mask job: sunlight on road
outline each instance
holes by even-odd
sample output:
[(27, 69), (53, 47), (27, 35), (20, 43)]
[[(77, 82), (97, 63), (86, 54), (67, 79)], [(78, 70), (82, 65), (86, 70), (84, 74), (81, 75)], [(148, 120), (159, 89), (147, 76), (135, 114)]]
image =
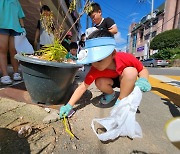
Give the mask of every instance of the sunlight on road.
[(180, 82), (180, 76), (173, 76), (165, 75), (168, 77), (172, 79), (177, 80)]
[[(169, 84), (162, 81), (154, 78), (150, 76), (150, 78), (149, 79), (152, 86), (152, 90), (151, 91), (156, 94), (165, 99), (167, 99), (172, 102), (178, 106), (180, 106), (180, 88), (176, 87), (172, 85), (169, 85)], [(179, 79), (178, 75), (177, 77), (172, 76), (174, 77), (171, 77), (172, 79), (179, 80)], [(168, 77), (170, 77), (169, 75)]]

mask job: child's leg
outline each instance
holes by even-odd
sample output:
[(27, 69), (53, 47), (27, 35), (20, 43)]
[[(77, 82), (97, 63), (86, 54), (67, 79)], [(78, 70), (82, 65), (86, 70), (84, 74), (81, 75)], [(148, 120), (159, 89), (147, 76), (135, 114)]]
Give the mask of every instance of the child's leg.
[(132, 67), (128, 67), (124, 69), (120, 78), (120, 94), (119, 98), (120, 100), (124, 98), (125, 97), (126, 97), (132, 92), (134, 88), (135, 82), (137, 79), (138, 73), (136, 69), (137, 68)]
[(113, 83), (113, 80), (109, 78), (100, 78), (96, 79), (95, 83), (97, 88), (101, 91), (107, 94), (112, 94), (114, 92), (112, 87)]
[(95, 83), (98, 89), (105, 93), (105, 95), (102, 95), (104, 96), (100, 99), (100, 103), (105, 105), (110, 103), (115, 97), (115, 92), (114, 92), (112, 87), (113, 83), (113, 80), (109, 78), (100, 78), (96, 80)]

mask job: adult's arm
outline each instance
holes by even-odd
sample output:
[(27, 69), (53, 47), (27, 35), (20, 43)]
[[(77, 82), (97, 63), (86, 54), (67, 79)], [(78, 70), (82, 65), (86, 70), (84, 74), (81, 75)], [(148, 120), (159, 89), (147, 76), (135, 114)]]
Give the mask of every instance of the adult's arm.
[(114, 25), (108, 29), (112, 34), (116, 34), (118, 31), (118, 29), (116, 25)]
[(37, 50), (37, 43), (39, 39), (40, 35), (40, 31), (37, 27), (35, 34), (34, 45), (34, 50)]
[(104, 19), (107, 21), (105, 21), (107, 25), (108, 30), (113, 34), (116, 34), (118, 31), (117, 25), (116, 25), (114, 20), (112, 18), (108, 17)]
[(22, 28), (25, 28), (23, 19), (21, 18), (20, 17), (19, 21)]

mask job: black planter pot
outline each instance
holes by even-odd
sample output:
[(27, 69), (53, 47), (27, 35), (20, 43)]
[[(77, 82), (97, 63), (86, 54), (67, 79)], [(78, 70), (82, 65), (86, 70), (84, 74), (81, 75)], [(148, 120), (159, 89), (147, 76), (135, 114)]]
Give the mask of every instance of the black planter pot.
[(22, 54), (16, 54), (15, 57), (18, 61), (19, 60), (26, 88), (30, 95), (33, 102), (47, 104), (47, 105), (54, 104), (67, 103), (68, 100), (72, 91), (72, 84), (74, 80), (76, 72), (78, 71), (78, 68), (82, 67), (82, 65), (65, 63), (52, 62), (33, 58), (21, 55)]

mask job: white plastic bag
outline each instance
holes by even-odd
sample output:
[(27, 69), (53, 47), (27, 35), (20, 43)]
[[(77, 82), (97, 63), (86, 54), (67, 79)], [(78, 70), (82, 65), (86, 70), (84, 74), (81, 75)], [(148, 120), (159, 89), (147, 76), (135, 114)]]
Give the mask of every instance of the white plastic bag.
[(26, 37), (26, 33), (24, 33), (18, 36), (14, 36), (15, 48), (17, 52), (17, 53), (21, 53), (32, 54), (34, 53), (34, 50), (32, 46), (29, 42), (27, 38)]
[[(137, 137), (142, 138), (142, 131), (140, 126), (135, 117), (137, 109), (139, 105), (142, 98), (142, 93), (140, 89), (136, 86), (131, 94), (125, 98), (121, 100), (118, 104), (114, 106), (111, 112), (109, 117), (104, 118), (100, 119), (93, 119), (91, 125), (92, 129), (99, 139), (103, 141), (112, 140), (120, 136), (128, 136), (131, 138), (135, 138)], [(94, 122), (96, 122), (102, 125), (106, 130), (106, 132), (101, 134), (97, 134), (94, 127)]]
[(97, 30), (99, 30), (95, 27), (91, 27), (87, 29), (86, 29), (85, 33), (86, 37), (87, 39), (91, 33)]

